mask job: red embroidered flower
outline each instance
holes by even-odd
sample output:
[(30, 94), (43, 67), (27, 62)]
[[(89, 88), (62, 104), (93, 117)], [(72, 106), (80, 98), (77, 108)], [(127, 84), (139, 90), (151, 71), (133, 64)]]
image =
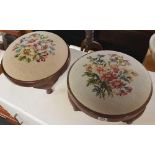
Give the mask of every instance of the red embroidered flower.
[(101, 80), (104, 81), (104, 80), (107, 81), (111, 81), (117, 78), (116, 74), (114, 74), (110, 72), (105, 74), (104, 74), (101, 76)]
[(96, 69), (99, 74), (103, 72), (104, 72), (104, 71), (103, 67), (97, 67)]
[(113, 88), (121, 88), (123, 86), (123, 82), (121, 80), (117, 79), (113, 81), (112, 80), (111, 84)]

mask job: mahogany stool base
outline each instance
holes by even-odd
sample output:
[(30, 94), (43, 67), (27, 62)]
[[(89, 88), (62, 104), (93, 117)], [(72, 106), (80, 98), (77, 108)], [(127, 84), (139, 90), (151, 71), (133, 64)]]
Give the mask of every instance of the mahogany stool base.
[(132, 122), (139, 118), (142, 115), (146, 108), (146, 106), (142, 107), (144, 108), (139, 108), (141, 109), (137, 111), (137, 113), (132, 114), (124, 116), (122, 114), (122, 117), (117, 118), (117, 117), (115, 118), (113, 117), (109, 118), (111, 117), (107, 118), (99, 117), (93, 110), (93, 112), (87, 108), (87, 111), (85, 107), (84, 109), (79, 103), (78, 105), (77, 101), (75, 105), (75, 99), (73, 99), (73, 97), (69, 94), (71, 93), (68, 93), (68, 97), (72, 106), (75, 112), (76, 111), (81, 111), (94, 118), (97, 119), (104, 121), (107, 120), (105, 121), (112, 122), (123, 122), (127, 124), (132, 124)]

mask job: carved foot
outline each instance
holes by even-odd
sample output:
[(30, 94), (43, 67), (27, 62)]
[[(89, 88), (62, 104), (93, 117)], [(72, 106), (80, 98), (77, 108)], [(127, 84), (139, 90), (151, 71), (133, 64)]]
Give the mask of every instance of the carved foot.
[(145, 107), (141, 110), (139, 111), (141, 112), (139, 112), (135, 115), (129, 119), (124, 121), (123, 122), (127, 124), (131, 124), (142, 115), (145, 110), (146, 107)]
[(129, 125), (133, 123), (133, 120), (129, 120), (128, 121), (124, 121), (122, 122)]
[(48, 88), (46, 91), (47, 94), (51, 94), (53, 91), (53, 89), (52, 88)]
[(80, 111), (80, 110), (77, 106), (72, 104), (74, 111)]

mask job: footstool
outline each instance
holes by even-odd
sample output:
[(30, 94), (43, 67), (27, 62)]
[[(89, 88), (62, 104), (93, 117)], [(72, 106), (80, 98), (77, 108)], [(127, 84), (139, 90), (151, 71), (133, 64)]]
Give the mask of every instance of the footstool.
[(142, 64), (135, 59), (128, 55), (119, 52), (113, 51), (104, 50), (102, 51), (92, 52), (85, 55), (78, 59), (71, 67), (68, 73), (67, 81), (68, 89), (68, 96), (71, 103), (75, 111), (82, 111), (88, 115), (95, 118), (99, 120), (104, 120), (108, 121), (113, 122), (121, 121), (129, 124), (142, 115), (151, 97), (152, 93), (152, 82), (149, 74)]
[(7, 49), (5, 53), (1, 63), (3, 72), (6, 76), (9, 79), (14, 83), (21, 86), (38, 88), (42, 89), (46, 89), (48, 94), (49, 94), (53, 91), (52, 87), (58, 79), (63, 73), (67, 68), (70, 60), (70, 52), (68, 46), (62, 38), (61, 38), (57, 35), (52, 33), (41, 31), (37, 31), (35, 32), (29, 33), (24, 35), (20, 37), (11, 44)]

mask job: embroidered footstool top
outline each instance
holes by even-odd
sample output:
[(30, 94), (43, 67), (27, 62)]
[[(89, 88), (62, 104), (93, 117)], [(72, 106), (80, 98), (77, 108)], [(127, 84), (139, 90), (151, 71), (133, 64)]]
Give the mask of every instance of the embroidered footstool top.
[(69, 70), (67, 82), (68, 82), (68, 89), (70, 101), (74, 103), (79, 109), (91, 115), (94, 111), (96, 114), (103, 114), (103, 116), (115, 116), (115, 115), (119, 116), (127, 114), (132, 112), (138, 109), (148, 102), (151, 96), (152, 92), (152, 84), (151, 79), (148, 73), (141, 63), (140, 63), (135, 59), (125, 54), (119, 52), (104, 50), (106, 51), (99, 51), (90, 53), (83, 56), (75, 62)]
[(66, 62), (69, 56), (69, 52), (68, 47), (64, 40), (57, 35), (52, 33), (40, 31), (36, 32), (29, 33), (24, 35), (20, 37), (11, 44), (7, 49), (4, 55), (2, 62), (4, 71), (12, 78), (17, 80), (24, 81), (32, 81), (41, 80), (50, 76), (58, 72)]

